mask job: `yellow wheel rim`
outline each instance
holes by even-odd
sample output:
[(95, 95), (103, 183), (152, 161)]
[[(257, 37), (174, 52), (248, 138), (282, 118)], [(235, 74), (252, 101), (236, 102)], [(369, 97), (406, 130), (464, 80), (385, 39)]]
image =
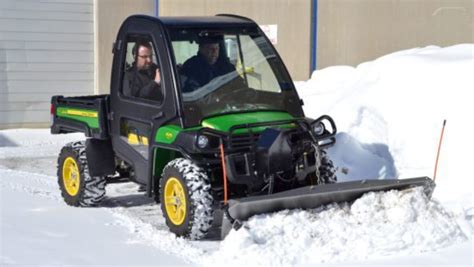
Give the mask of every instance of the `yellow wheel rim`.
[(71, 157), (69, 157), (64, 160), (62, 171), (63, 181), (63, 183), (66, 191), (70, 196), (74, 196), (78, 194), (80, 186), (80, 174), (77, 163), (75, 159)]
[(182, 184), (178, 179), (174, 177), (170, 177), (167, 181), (164, 188), (164, 201), (166, 212), (169, 218), (174, 225), (180, 225), (184, 222), (186, 215), (186, 204), (187, 206), (185, 192), (184, 188)]

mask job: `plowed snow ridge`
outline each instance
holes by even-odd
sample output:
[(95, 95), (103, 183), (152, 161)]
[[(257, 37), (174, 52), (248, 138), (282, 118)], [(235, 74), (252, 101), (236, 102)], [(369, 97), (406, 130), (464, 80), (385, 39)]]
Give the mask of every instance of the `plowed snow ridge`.
[(394, 191), (383, 193), (369, 193), (357, 200), (352, 204), (333, 205), (310, 211), (284, 211), (268, 215), (258, 215), (251, 218), (239, 231), (232, 231), (222, 243), (220, 249), (207, 259), (209, 263), (223, 264), (230, 262), (243, 266), (255, 264), (271, 265), (283, 265), (349, 261), (366, 259), (373, 255), (386, 256), (396, 254), (406, 254), (432, 251), (466, 239), (466, 235), (462, 231), (456, 222), (455, 216), (446, 211), (437, 203), (426, 198), (420, 187), (412, 190), (402, 192)]

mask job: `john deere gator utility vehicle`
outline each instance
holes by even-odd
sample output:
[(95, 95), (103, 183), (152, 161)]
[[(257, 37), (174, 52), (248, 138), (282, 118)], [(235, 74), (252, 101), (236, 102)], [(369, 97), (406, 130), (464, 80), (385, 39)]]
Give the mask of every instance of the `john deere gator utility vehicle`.
[[(324, 150), (335, 143), (336, 127), (331, 117), (324, 115), (316, 119), (305, 118), (300, 99), (292, 81), (279, 55), (256, 23), (247, 18), (233, 15), (219, 15), (211, 17), (153, 17), (137, 15), (124, 20), (113, 47), (113, 61), (110, 94), (78, 97), (53, 96), (51, 109), (53, 134), (83, 132), (88, 139), (65, 145), (60, 152), (58, 162), (58, 180), (64, 201), (71, 206), (95, 206), (104, 198), (106, 183), (114, 179), (127, 179), (146, 187), (147, 196), (155, 198), (160, 205), (168, 227), (175, 235), (198, 239), (205, 237), (211, 229), (220, 228), (223, 236), (229, 231), (229, 227), (256, 214), (296, 208), (314, 208), (328, 203), (351, 201), (370, 191), (399, 190), (422, 185), (429, 196), (434, 186), (427, 177), (398, 180), (371, 180), (337, 183), (333, 164)], [(186, 88), (192, 78), (184, 70), (187, 60), (196, 55), (200, 42), (206, 38), (218, 43), (219, 60), (233, 66), (231, 71), (221, 72), (205, 84), (195, 84), (192, 89)], [(147, 55), (153, 62), (153, 71), (162, 74), (158, 92), (160, 98), (126, 94), (126, 78), (140, 56), (136, 44), (144, 41), (149, 44), (153, 53)]]

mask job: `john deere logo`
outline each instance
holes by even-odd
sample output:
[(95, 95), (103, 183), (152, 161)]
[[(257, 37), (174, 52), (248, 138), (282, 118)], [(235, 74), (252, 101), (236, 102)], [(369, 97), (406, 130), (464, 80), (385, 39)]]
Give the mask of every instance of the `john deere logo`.
[(166, 132), (165, 134), (165, 138), (169, 140), (173, 138), (173, 134), (170, 132)]

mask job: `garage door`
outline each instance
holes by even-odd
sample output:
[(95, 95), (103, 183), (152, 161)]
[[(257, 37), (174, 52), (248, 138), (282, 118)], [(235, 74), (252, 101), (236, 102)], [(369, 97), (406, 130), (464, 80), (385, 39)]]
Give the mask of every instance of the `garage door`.
[(88, 95), (94, 93), (94, 71), (93, 0), (0, 0), (0, 129), (22, 127), (48, 126), (50, 118), (49, 112), (51, 96), (58, 94), (67, 96), (76, 95)]

